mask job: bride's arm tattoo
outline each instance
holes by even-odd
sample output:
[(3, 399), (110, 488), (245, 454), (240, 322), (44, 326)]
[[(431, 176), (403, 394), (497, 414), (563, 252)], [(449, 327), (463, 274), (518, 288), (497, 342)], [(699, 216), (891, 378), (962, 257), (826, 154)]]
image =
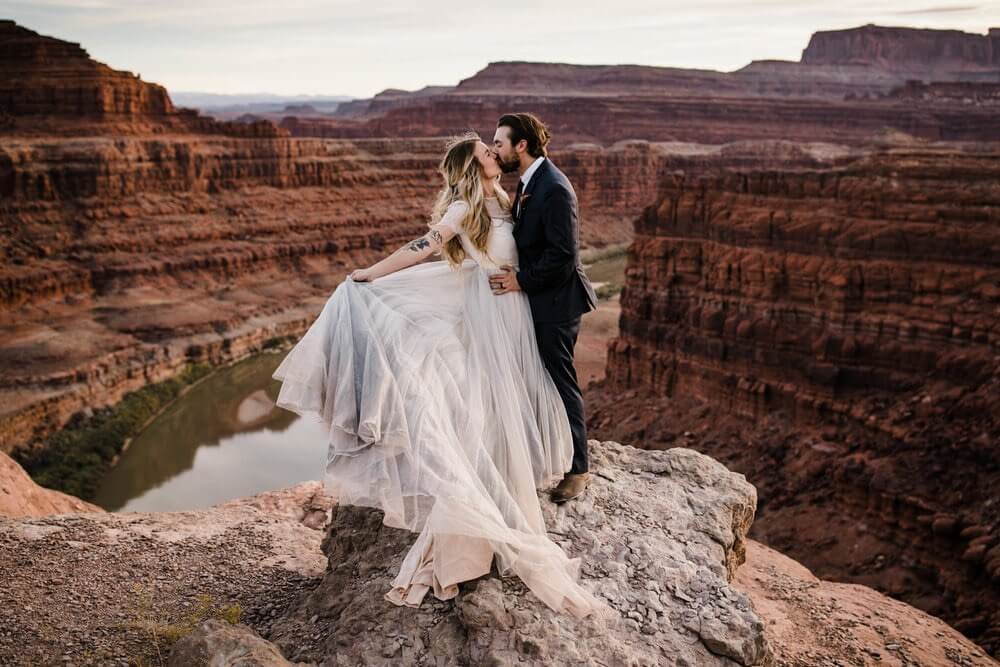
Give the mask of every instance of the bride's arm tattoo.
[[(439, 229), (431, 229), (428, 233), (421, 237), (413, 240), (400, 247), (388, 257), (369, 267), (373, 279), (389, 274), (412, 265), (427, 257), (437, 249), (442, 248), (446, 242), (444, 235)], [(453, 235), (449, 234), (449, 238)]]
[(408, 246), (409, 249), (414, 252), (419, 252), (424, 249), (430, 247), (430, 243), (425, 237), (421, 237), (410, 242)]
[(414, 240), (407, 246), (411, 251), (416, 252), (429, 248), (432, 244), (432, 240), (436, 246), (444, 246), (444, 241), (442, 235), (438, 230), (432, 230), (424, 236)]

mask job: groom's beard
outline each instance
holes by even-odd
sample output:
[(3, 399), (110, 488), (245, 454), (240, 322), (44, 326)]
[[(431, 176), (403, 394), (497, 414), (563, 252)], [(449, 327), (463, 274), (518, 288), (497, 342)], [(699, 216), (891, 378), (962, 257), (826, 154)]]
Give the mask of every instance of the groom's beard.
[(518, 170), (520, 165), (519, 160), (505, 161), (498, 159), (498, 162), (502, 172), (505, 173), (512, 173)]

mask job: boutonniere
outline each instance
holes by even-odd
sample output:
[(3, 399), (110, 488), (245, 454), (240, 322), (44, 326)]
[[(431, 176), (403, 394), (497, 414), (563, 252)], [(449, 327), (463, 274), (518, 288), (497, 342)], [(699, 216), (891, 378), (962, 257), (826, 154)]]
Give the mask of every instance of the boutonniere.
[(519, 196), (518, 201), (518, 206), (521, 207), (524, 205), (525, 200), (529, 198), (531, 195), (531, 193), (523, 193)]

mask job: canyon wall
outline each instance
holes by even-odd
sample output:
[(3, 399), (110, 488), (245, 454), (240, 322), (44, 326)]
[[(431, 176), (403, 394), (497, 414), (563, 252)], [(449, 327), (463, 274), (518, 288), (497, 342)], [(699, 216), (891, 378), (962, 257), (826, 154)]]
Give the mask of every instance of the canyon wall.
[[(115, 403), (124, 393), (172, 376), (188, 361), (225, 362), (255, 351), (275, 337), (300, 335), (333, 289), (353, 267), (366, 265), (421, 232), (438, 184), (436, 169), (444, 139), (384, 140), (262, 139), (182, 135), (175, 137), (94, 137), (0, 140), (0, 171), (5, 203), (0, 221), (0, 314), (0, 452), (30, 449), (81, 410)], [(583, 247), (602, 247), (632, 240), (632, 220), (656, 194), (656, 183), (674, 170), (721, 163), (736, 166), (775, 164), (814, 166), (850, 159), (851, 150), (835, 145), (771, 142), (702, 146), (634, 141), (609, 148), (580, 144), (551, 153), (573, 182), (580, 201)]]
[(289, 134), (266, 120), (246, 123), (222, 122), (191, 109), (174, 107), (164, 86), (143, 81), (139, 74), (112, 69), (103, 63), (93, 60), (80, 44), (45, 36), (7, 19), (0, 19), (0, 136), (87, 136), (175, 134), (180, 133), (219, 134), (240, 137), (280, 137)]
[(141, 81), (138, 75), (124, 71), (117, 71), (90, 58), (85, 50), (78, 44), (42, 35), (17, 25), (13, 20), (0, 19), (0, 109), (12, 115), (28, 114), (94, 116), (115, 115), (128, 116), (163, 115), (173, 112), (174, 108), (164, 87)]
[[(169, 103), (104, 106), (78, 94), (76, 81), (96, 81), (116, 99), (155, 99), (160, 88), (91, 60), (80, 47), (4, 22), (8, 50), (0, 79), (14, 123), (0, 128), (0, 434), (0, 450), (16, 456), (42, 446), (44, 438), (67, 423), (74, 414), (117, 402), (125, 393), (175, 375), (188, 361), (220, 363), (240, 358), (280, 338), (301, 335), (332, 290), (352, 268), (369, 263), (422, 232), (439, 177), (436, 172), (444, 138), (371, 139), (295, 138), (268, 122), (221, 122)], [(574, 181), (580, 199), (583, 245), (600, 247), (628, 242), (632, 237), (631, 220), (655, 195), (656, 182), (672, 168), (725, 156), (735, 164), (758, 163), (759, 157), (815, 164), (819, 157), (785, 142), (711, 147), (631, 141), (608, 147), (566, 144), (551, 156)], [(818, 153), (845, 154), (843, 147), (816, 145)], [(51, 100), (49, 107), (31, 106), (28, 99)]]
[(932, 100), (941, 103), (961, 104), (966, 107), (988, 105), (1000, 105), (1000, 83), (939, 82), (927, 84), (917, 81), (909, 81), (905, 85), (890, 91), (889, 96), (898, 99), (919, 100), (923, 101)]
[(175, 374), (187, 361), (227, 361), (259, 348), (271, 337), (301, 334), (321, 305), (320, 296), (328, 294), (346, 273), (422, 232), (426, 205), (436, 185), (430, 164), (437, 158), (438, 142), (397, 147), (376, 141), (364, 146), (342, 142), (183, 136), (169, 138), (85, 138), (0, 142), (0, 155), (8, 170), (2, 229), (0, 284), (0, 407), (0, 448), (10, 453), (63, 425), (76, 410), (115, 403), (126, 392)]
[[(758, 409), (779, 407), (811, 416), (849, 412), (848, 404), (861, 390), (909, 390), (934, 377), (961, 385), (987, 378), (1000, 337), (996, 319), (1000, 212), (1000, 156), (898, 150), (871, 155), (844, 168), (821, 171), (729, 171), (717, 174), (676, 175), (662, 181), (658, 201), (637, 220), (620, 346), (611, 354), (612, 382), (647, 384), (660, 389), (699, 378), (694, 389), (716, 397), (724, 385), (732, 390), (729, 404), (753, 417)], [(737, 389), (730, 379), (751, 370), (768, 388), (764, 405)], [(664, 341), (694, 348), (671, 346), (669, 358), (655, 356)], [(772, 358), (761, 358), (758, 349), (777, 350)]]
[[(712, 70), (632, 65), (579, 65), (531, 62), (494, 62), (449, 90), (437, 90), (438, 94), (450, 92), (467, 95), (528, 95), (545, 97), (554, 95), (651, 97), (708, 96), (720, 98), (774, 97), (838, 100), (848, 95), (878, 95), (896, 77), (882, 72), (859, 68), (853, 77), (838, 76), (825, 68), (788, 63), (786, 67), (749, 66), (731, 73)], [(402, 98), (397, 92), (391, 100), (377, 95), (366, 111), (373, 113), (385, 110)]]
[(609, 345), (606, 383), (589, 391), (590, 423), (598, 437), (640, 437), (653, 448), (684, 441), (742, 471), (761, 493), (755, 536), (826, 576), (873, 585), (951, 622), (994, 654), (1000, 650), (1000, 512), (995, 493), (1000, 483), (1000, 154), (993, 148), (960, 151), (940, 147), (876, 150), (846, 165), (816, 169), (714, 169), (674, 173), (662, 179), (658, 199), (636, 220), (636, 239), (630, 247), (619, 337)]
[[(186, 361), (226, 361), (248, 353), (274, 337), (300, 335), (334, 287), (353, 267), (366, 265), (422, 232), (439, 180), (436, 170), (445, 143), (443, 138), (405, 140), (343, 140), (231, 137), (190, 133), (174, 136), (0, 138), (0, 258), (0, 451), (25, 448), (64, 424), (77, 410), (113, 403), (126, 392), (173, 375)], [(581, 204), (582, 240), (586, 247), (620, 244), (631, 240), (631, 220), (654, 194), (657, 177), (666, 164), (664, 148), (638, 141), (611, 149), (585, 146), (552, 154), (576, 183)]]

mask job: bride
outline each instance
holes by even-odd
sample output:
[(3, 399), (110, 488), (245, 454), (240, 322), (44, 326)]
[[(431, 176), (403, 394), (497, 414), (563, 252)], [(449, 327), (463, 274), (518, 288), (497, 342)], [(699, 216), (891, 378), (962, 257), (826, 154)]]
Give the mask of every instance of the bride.
[[(563, 403), (537, 349), (529, 303), (522, 291), (494, 294), (487, 279), (504, 265), (518, 265), (509, 198), (499, 183), (501, 171), (496, 154), (472, 132), (450, 142), (439, 168), (445, 182), (432, 212), (429, 231), (368, 268), (355, 270), (331, 295), (317, 319), (272, 375), (282, 381), (277, 406), (319, 419), (330, 428), (325, 487), (340, 503), (381, 508), (386, 525), (419, 533), (385, 598), (398, 605), (419, 606), (428, 589), (441, 600), (456, 597), (459, 583), (488, 574), (495, 556), (500, 576), (515, 574), (550, 608), (583, 617), (606, 605), (579, 584), (580, 558), (570, 558), (547, 535), (536, 490), (558, 482), (571, 466), (573, 451), (569, 424)], [(420, 262), (440, 252), (446, 261)]]

